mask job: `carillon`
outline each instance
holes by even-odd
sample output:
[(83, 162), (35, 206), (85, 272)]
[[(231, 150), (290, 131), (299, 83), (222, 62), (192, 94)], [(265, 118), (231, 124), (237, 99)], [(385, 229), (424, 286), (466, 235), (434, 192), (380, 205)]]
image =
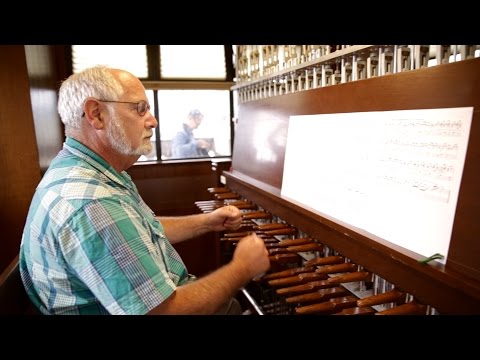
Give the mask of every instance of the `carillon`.
[[(199, 199), (197, 205), (201, 211), (209, 211), (225, 204), (237, 205), (241, 210), (244, 218), (241, 229), (224, 233), (218, 238), (224, 261), (228, 260), (240, 239), (250, 232), (255, 232), (263, 239), (270, 254), (271, 268), (268, 273), (260, 275), (242, 290), (244, 302), (254, 314), (282, 314), (389, 315), (412, 314), (432, 315), (445, 314), (480, 314), (480, 245), (475, 236), (480, 230), (478, 219), (479, 192), (476, 185), (480, 180), (477, 160), (480, 154), (480, 59), (475, 58), (476, 45), (345, 45), (321, 45), (283, 46), (238, 45), (237, 50), (237, 83), (232, 89), (238, 96), (238, 111), (235, 115), (235, 138), (231, 169), (222, 173), (223, 187), (210, 188), (212, 199)], [(289, 128), (298, 116), (307, 115), (381, 113), (397, 110), (449, 109), (452, 108), (473, 108), (466, 148), (465, 159), (456, 159), (464, 166), (453, 170), (448, 167), (415, 166), (426, 163), (446, 163), (460, 154), (456, 146), (448, 142), (459, 134), (456, 128), (435, 135), (444, 142), (434, 141), (429, 127), (417, 120), (401, 123), (410, 129), (418, 127), (418, 138), (393, 144), (409, 152), (410, 162), (391, 158), (392, 169), (412, 177), (402, 185), (412, 188), (429, 202), (431, 217), (435, 217), (436, 207), (454, 201), (451, 194), (458, 194), (457, 202), (450, 204), (454, 210), (451, 234), (438, 234), (450, 238), (448, 253), (442, 254), (445, 261), (437, 261), (441, 256), (425, 256), (353, 225), (349, 222), (282, 195), (282, 187), (286, 182), (285, 172), (288, 145)], [(292, 161), (297, 164), (295, 178), (305, 194), (313, 198), (326, 175), (335, 178), (324, 159), (341, 168), (333, 154), (322, 154), (321, 160), (314, 157), (317, 147), (312, 134), (308, 147), (310, 154), (296, 153)], [(385, 212), (385, 218), (393, 217), (392, 222), (402, 230), (414, 225)], [(460, 176), (458, 192), (453, 188), (445, 189), (453, 176)], [(386, 175), (384, 181), (391, 183), (400, 177), (398, 172)], [(419, 211), (413, 201), (405, 213)], [(356, 178), (353, 168), (348, 182), (355, 185)], [(428, 227), (433, 230), (442, 223), (437, 219)], [(437, 126), (457, 123), (454, 118)], [(391, 150), (392, 144), (383, 144), (382, 149)]]

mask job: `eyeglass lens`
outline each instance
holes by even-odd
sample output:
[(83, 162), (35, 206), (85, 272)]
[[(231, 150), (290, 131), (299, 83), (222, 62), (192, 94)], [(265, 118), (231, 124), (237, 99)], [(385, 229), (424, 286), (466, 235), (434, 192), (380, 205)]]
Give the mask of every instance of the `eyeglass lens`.
[(137, 107), (137, 111), (140, 116), (146, 115), (144, 114), (150, 109), (150, 105), (145, 101), (142, 100), (138, 102)]

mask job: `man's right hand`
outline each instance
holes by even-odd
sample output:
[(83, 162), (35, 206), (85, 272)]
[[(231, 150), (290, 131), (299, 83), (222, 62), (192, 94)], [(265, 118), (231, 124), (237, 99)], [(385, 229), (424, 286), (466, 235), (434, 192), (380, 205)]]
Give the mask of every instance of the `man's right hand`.
[(234, 252), (232, 261), (239, 264), (248, 273), (250, 278), (253, 278), (266, 272), (270, 267), (269, 253), (265, 246), (264, 241), (254, 233), (252, 233), (239, 241)]

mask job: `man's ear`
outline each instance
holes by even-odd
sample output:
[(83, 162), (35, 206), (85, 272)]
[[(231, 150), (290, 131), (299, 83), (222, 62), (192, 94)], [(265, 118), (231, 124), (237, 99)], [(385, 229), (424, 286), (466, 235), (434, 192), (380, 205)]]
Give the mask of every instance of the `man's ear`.
[(104, 122), (101, 116), (100, 107), (101, 106), (99, 101), (93, 98), (87, 98), (84, 104), (84, 110), (85, 114), (84, 116), (87, 121), (95, 130), (99, 130), (104, 128), (105, 126)]

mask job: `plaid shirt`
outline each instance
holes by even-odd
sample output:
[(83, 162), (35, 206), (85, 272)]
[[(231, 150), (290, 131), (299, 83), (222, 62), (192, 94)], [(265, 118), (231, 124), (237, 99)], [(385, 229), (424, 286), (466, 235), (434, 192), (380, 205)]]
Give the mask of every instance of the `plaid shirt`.
[(43, 314), (145, 314), (171, 295), (177, 286), (187, 281), (187, 270), (180, 257), (165, 236), (162, 225), (154, 218), (154, 214), (141, 198), (136, 187), (126, 172), (119, 173), (95, 153), (74, 139), (67, 137), (64, 147), (53, 161), (38, 186), (30, 207), (20, 247), (20, 270), (24, 285), (31, 300)]

